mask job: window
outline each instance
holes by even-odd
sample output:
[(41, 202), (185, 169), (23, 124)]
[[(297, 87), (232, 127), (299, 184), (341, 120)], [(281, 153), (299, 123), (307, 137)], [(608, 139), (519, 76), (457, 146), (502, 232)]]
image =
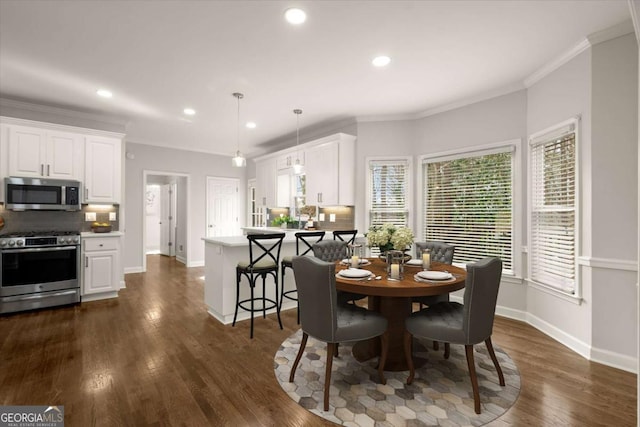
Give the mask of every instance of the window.
[(462, 264), (473, 262), (488, 256), (493, 256), (501, 258), (505, 272), (513, 273), (513, 200), (514, 176), (513, 169), (515, 146), (509, 145), (489, 150), (423, 159), (423, 240), (442, 241), (455, 246), (454, 262)]
[[(409, 226), (408, 210), (409, 202), (409, 176), (410, 164), (408, 159), (399, 159), (395, 160), (369, 160), (369, 201), (368, 205), (369, 213), (369, 226), (381, 225), (389, 223), (399, 226)], [(371, 248), (372, 255), (377, 255), (377, 248)]]
[(248, 204), (249, 210), (248, 214), (249, 222), (249, 226), (256, 227), (265, 226), (265, 211), (264, 207), (257, 204), (256, 201), (256, 193), (255, 180), (249, 180), (248, 187)]
[(576, 137), (575, 120), (553, 132), (530, 139), (530, 184), (531, 206), (530, 231), (530, 277), (534, 282), (555, 288), (569, 294), (575, 294), (576, 247)]

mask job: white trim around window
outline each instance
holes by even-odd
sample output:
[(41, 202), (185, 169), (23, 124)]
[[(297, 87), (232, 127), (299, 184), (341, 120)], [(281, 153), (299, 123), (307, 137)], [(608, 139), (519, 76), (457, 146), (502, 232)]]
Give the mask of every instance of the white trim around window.
[(502, 272), (504, 277), (512, 277), (520, 280), (523, 270), (522, 263), (523, 233), (523, 200), (522, 147), (522, 139), (517, 139), (485, 144), (453, 150), (422, 155), (418, 157), (420, 167), (416, 169), (416, 181), (421, 185), (416, 185), (417, 209), (419, 213), (416, 220), (417, 236), (423, 236), (425, 232), (423, 219), (424, 193), (423, 185), (425, 178), (423, 164), (428, 163), (494, 154), (502, 152), (512, 152), (512, 246), (512, 270)]
[(402, 163), (406, 164), (407, 169), (406, 178), (406, 206), (408, 213), (407, 223), (409, 228), (414, 229), (413, 225), (415, 215), (412, 215), (413, 197), (412, 199), (413, 189), (412, 181), (413, 171), (413, 160), (411, 156), (371, 156), (369, 157), (365, 157), (365, 180), (366, 184), (365, 207), (365, 234), (371, 225), (370, 223), (371, 195), (371, 176), (370, 171), (371, 163), (382, 164), (395, 164)]
[[(581, 214), (580, 209), (581, 197), (580, 162), (580, 146), (581, 142), (580, 127), (580, 116), (576, 116), (536, 133), (529, 135), (528, 160), (527, 164), (528, 176), (527, 192), (529, 199), (527, 217), (527, 229), (529, 249), (529, 261), (526, 281), (533, 287), (574, 303), (580, 304), (582, 300), (582, 272), (580, 260)], [(572, 289), (564, 289), (559, 285), (551, 281), (547, 283), (533, 279), (534, 259), (533, 216), (536, 193), (533, 188), (534, 184), (533, 156), (532, 151), (544, 144), (557, 142), (574, 133), (574, 194), (573, 211), (574, 215), (573, 234), (574, 260)], [(546, 207), (538, 207), (535, 212), (544, 212)], [(548, 212), (556, 212), (552, 208)]]

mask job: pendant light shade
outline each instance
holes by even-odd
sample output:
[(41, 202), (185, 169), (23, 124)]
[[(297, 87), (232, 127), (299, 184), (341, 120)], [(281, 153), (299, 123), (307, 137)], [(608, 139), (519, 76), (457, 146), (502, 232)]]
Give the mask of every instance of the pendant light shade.
[(237, 149), (235, 155), (232, 159), (232, 167), (246, 167), (246, 158), (244, 157), (239, 149), (240, 139), (240, 99), (242, 99), (244, 95), (238, 92), (231, 94), (237, 98)]
[(302, 115), (302, 110), (300, 109), (294, 109), (293, 111), (297, 118), (296, 121), (296, 159), (293, 167), (295, 175), (296, 174), (301, 174), (303, 170), (303, 166), (301, 162), (300, 161), (298, 153), (299, 137), (299, 117), (301, 113)]

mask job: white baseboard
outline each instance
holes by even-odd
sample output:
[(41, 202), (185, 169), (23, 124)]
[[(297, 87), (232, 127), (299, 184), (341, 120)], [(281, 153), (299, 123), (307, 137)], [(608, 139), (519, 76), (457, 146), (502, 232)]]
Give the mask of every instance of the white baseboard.
[(559, 342), (571, 349), (590, 361), (591, 346), (565, 332), (551, 324), (529, 313), (527, 315), (527, 323)]
[[(214, 311), (209, 307), (207, 307), (207, 313), (213, 317), (221, 323), (225, 325), (233, 324), (233, 314), (223, 315)], [(250, 319), (250, 312), (240, 309), (237, 318), (237, 322), (248, 320)], [(297, 308), (296, 302), (290, 301), (288, 303), (284, 303), (281, 308), (281, 312)], [(254, 322), (262, 315), (259, 313), (254, 313)], [(276, 312), (275, 308), (271, 308), (273, 309), (267, 310), (267, 314), (272, 314)]]
[(81, 298), (81, 303), (95, 301), (106, 299), (117, 298), (118, 296), (118, 291), (111, 291), (113, 292), (108, 292), (97, 294), (93, 294), (83, 295)]
[[(559, 342), (588, 360), (633, 373), (638, 373), (638, 359), (633, 357), (593, 347), (579, 340), (547, 322), (522, 310), (517, 310), (502, 306), (496, 306), (496, 315), (505, 317), (516, 320), (523, 321)], [(451, 300), (461, 303), (463, 302), (462, 297), (456, 296), (451, 296)]]
[(185, 258), (181, 256), (176, 255), (176, 261), (177, 261), (185, 265), (186, 267), (187, 262), (186, 258)]
[(122, 289), (126, 288), (126, 284), (125, 280), (121, 280), (120, 283), (120, 289)]
[(138, 266), (134, 267), (126, 267), (124, 270), (124, 274), (139, 273), (145, 272), (145, 271), (142, 266)]
[(190, 268), (193, 267), (204, 267), (205, 265), (205, 264), (204, 260), (200, 261), (193, 261), (186, 266)]
[(638, 359), (630, 356), (623, 355), (609, 351), (592, 347), (591, 350), (591, 356), (590, 360), (609, 366), (633, 373), (638, 373), (637, 369), (638, 367)]

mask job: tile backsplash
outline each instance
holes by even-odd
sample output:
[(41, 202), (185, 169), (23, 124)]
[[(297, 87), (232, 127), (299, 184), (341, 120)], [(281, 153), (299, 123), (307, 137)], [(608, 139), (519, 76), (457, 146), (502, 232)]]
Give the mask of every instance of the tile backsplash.
[[(93, 221), (85, 221), (85, 213), (91, 212), (96, 213), (96, 222), (110, 223), (114, 231), (119, 230), (119, 220), (120, 216), (119, 205), (107, 205), (103, 206), (93, 205), (83, 205), (81, 211), (72, 212), (60, 211), (14, 211), (4, 209), (4, 205), (0, 203), (0, 215), (4, 220), (4, 228), (0, 229), (0, 234), (6, 234), (19, 232), (36, 231), (91, 231), (91, 225)], [(109, 212), (116, 212), (117, 221), (109, 221)]]

